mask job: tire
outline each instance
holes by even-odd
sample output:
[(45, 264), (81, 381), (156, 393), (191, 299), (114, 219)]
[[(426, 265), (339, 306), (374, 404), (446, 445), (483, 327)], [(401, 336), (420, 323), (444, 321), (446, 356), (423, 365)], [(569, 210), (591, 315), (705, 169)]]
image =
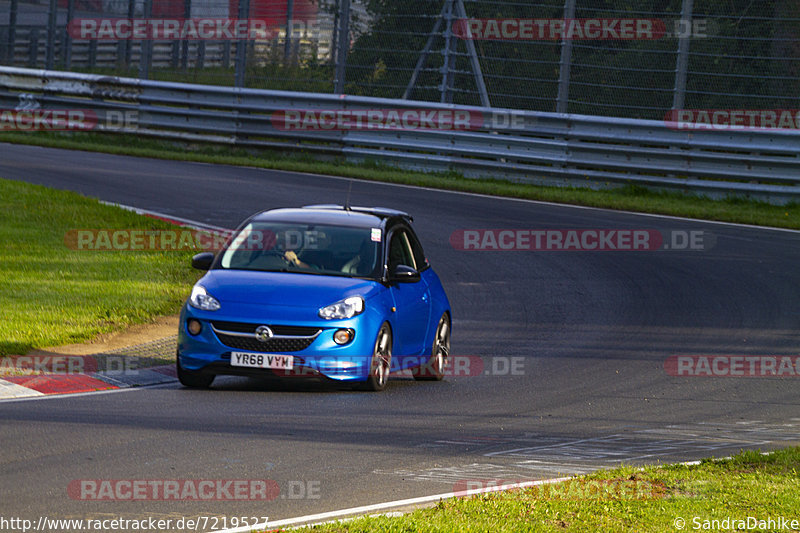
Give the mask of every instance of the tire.
[(388, 323), (384, 323), (379, 330), (376, 340), (372, 356), (369, 375), (365, 383), (359, 385), (359, 389), (370, 391), (381, 391), (385, 389), (388, 379), (391, 367), (392, 345), (392, 333)]
[(205, 389), (209, 388), (216, 376), (212, 374), (204, 374), (200, 372), (195, 372), (186, 370), (181, 367), (179, 355), (176, 356), (176, 366), (178, 381), (184, 386), (190, 388)]
[(418, 367), (412, 368), (412, 374), (415, 380), (422, 381), (440, 381), (444, 378), (450, 352), (450, 318), (446, 311), (440, 319), (438, 324), (431, 351), (431, 356), (427, 363)]

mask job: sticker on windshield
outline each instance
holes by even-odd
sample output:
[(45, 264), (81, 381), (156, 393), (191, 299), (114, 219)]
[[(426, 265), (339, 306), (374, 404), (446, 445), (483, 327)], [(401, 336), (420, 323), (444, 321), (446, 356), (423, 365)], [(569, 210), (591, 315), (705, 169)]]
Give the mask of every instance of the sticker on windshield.
[(374, 242), (381, 242), (381, 232), (380, 228), (372, 228), (371, 231), (371, 240)]

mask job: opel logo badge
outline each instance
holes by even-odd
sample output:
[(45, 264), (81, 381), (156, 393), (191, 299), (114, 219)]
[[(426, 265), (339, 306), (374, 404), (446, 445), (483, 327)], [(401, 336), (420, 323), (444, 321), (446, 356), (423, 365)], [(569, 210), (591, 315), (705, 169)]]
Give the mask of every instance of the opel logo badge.
[(274, 336), (273, 332), (268, 326), (262, 325), (255, 329), (255, 335), (257, 339), (262, 342), (266, 342)]

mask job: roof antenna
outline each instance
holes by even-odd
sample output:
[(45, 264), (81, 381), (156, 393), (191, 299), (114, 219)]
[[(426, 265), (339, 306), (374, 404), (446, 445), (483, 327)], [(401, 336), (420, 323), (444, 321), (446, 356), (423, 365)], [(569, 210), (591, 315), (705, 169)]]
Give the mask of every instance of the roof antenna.
[(353, 180), (351, 179), (349, 183), (348, 191), (344, 208), (347, 211), (351, 211), (350, 201), (350, 197), (351, 193)]

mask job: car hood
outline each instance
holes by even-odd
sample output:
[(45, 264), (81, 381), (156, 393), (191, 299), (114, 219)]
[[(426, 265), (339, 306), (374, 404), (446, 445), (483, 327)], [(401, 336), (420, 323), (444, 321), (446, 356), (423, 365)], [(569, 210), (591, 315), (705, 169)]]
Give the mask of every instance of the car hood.
[(350, 296), (359, 295), (366, 300), (381, 290), (382, 285), (376, 281), (345, 277), (294, 273), (215, 269), (209, 272), (198, 282), (223, 305), (227, 302), (296, 307), (323, 307)]

